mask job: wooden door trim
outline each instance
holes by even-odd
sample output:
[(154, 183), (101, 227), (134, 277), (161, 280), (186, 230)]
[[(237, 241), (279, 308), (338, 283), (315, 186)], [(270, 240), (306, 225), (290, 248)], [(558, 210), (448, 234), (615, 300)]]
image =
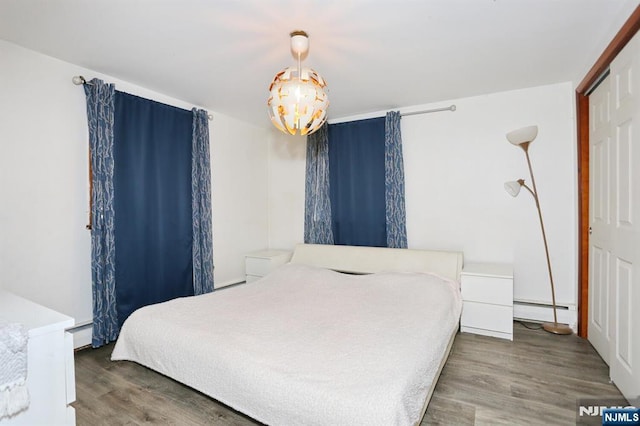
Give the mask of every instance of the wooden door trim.
[(588, 334), (588, 309), (589, 227), (589, 98), (587, 92), (591, 87), (606, 70), (617, 55), (640, 29), (640, 6), (638, 6), (630, 16), (586, 75), (576, 89), (576, 110), (578, 153), (578, 191), (579, 195), (578, 212), (578, 225), (579, 229), (578, 248), (578, 280), (579, 284), (578, 299), (578, 336), (586, 338)]

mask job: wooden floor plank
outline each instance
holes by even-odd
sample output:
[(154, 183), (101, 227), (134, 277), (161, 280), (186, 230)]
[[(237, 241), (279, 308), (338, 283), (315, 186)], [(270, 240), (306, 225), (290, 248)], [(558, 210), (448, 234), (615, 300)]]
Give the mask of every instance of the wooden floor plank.
[[(540, 330), (530, 330), (518, 323), (514, 323), (514, 342), (464, 333), (457, 336), (448, 361), (443, 370), (421, 425), (492, 425), (573, 424), (575, 420), (576, 401), (580, 398), (621, 398), (619, 391), (609, 382), (608, 368), (588, 342), (575, 336), (556, 336)], [(77, 400), (74, 404), (78, 425), (212, 425), (239, 426), (260, 424), (254, 420), (186, 386), (132, 362), (110, 362), (112, 344), (99, 349), (88, 349), (76, 352), (76, 380)]]

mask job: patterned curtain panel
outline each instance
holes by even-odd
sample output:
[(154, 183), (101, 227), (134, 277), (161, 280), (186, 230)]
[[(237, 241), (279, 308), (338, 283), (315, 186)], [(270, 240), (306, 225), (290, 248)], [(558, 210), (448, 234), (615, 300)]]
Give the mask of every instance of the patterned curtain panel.
[(117, 339), (119, 329), (117, 317), (115, 282), (114, 199), (114, 185), (113, 181), (114, 171), (114, 104), (115, 86), (94, 78), (84, 86), (86, 98), (90, 146), (90, 158), (92, 174), (91, 239), (91, 256), (93, 307), (93, 320), (92, 347), (98, 347)]
[(385, 191), (386, 213), (387, 237), (387, 246), (394, 248), (407, 248), (406, 216), (405, 205), (404, 172), (400, 123), (400, 113), (393, 111), (386, 114), (385, 125)]
[(306, 165), (305, 200), (304, 242), (311, 244), (333, 244), (332, 219), (329, 187), (329, 159), (328, 124), (325, 123), (320, 129), (307, 137)]
[(192, 204), (193, 226), (193, 278), (194, 294), (198, 295), (214, 291), (213, 263), (212, 220), (211, 191), (211, 182), (208, 111), (193, 109), (192, 164)]

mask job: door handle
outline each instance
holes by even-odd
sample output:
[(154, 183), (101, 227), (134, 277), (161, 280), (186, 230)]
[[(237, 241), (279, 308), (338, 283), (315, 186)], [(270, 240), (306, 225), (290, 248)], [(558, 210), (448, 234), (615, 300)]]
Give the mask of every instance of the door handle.
[(591, 235), (593, 231), (591, 226), (590, 226), (588, 231), (589, 233), (589, 235)]

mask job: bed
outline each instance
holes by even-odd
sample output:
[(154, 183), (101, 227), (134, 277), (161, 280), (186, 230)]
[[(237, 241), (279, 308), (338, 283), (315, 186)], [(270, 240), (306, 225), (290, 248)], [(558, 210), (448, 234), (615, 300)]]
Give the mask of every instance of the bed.
[(281, 266), (261, 280), (200, 296), (181, 298), (137, 310), (125, 321), (111, 359), (134, 361), (196, 389), (263, 423), (274, 425), (412, 425), (420, 423), (457, 331), (462, 304), (459, 289), (462, 254), (457, 252), (316, 245), (303, 244), (296, 247), (290, 263)]

